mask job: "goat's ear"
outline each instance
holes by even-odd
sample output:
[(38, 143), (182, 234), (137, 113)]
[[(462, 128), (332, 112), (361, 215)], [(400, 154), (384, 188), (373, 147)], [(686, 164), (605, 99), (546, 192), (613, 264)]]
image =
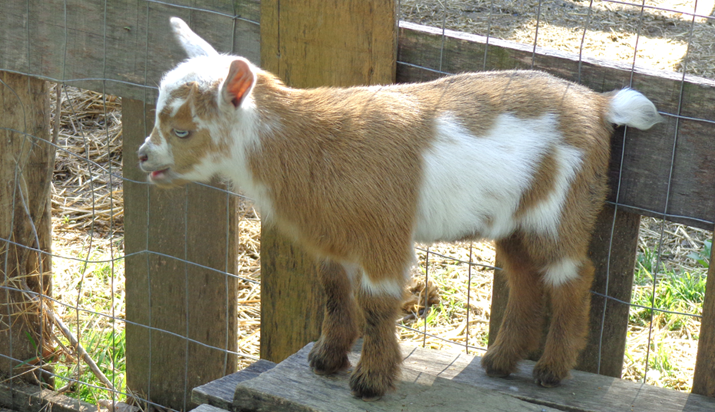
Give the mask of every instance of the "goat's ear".
[(186, 52), (189, 58), (201, 56), (211, 56), (218, 55), (218, 53), (210, 44), (193, 32), (187, 24), (181, 19), (177, 17), (172, 17), (170, 21), (175, 37)]
[(231, 62), (228, 75), (224, 81), (221, 91), (222, 99), (227, 103), (231, 103), (234, 107), (238, 108), (244, 99), (251, 91), (256, 81), (256, 76), (248, 62), (242, 59), (237, 59)]

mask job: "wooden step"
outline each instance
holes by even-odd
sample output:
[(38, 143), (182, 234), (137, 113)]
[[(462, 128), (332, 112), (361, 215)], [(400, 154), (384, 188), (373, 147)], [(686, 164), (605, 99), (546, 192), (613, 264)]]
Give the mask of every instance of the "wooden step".
[[(486, 376), (480, 365), (481, 358), (453, 350), (432, 350), (402, 345), (404, 360), (402, 377), (395, 392), (388, 394), (378, 401), (366, 403), (350, 395), (348, 372), (326, 377), (312, 374), (306, 358), (313, 344), (309, 344), (298, 352), (277, 365), (264, 361), (242, 376), (240, 372), (195, 389), (193, 398), (195, 402), (204, 402), (231, 411), (402, 411), (410, 412), (429, 411), (552, 411), (560, 410), (577, 411), (664, 411), (715, 411), (715, 399), (573, 370), (571, 378), (564, 381), (560, 387), (546, 389), (535, 385), (531, 376), (534, 362), (526, 361), (521, 363), (517, 372), (507, 379), (491, 378)], [(359, 350), (349, 354), (353, 366), (359, 360)]]

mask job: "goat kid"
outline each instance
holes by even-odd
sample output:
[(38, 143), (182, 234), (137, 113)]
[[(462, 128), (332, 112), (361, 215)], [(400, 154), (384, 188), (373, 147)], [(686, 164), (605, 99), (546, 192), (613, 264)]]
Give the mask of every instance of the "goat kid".
[(395, 334), (395, 321), (409, 269), (414, 261), (413, 243), (487, 238), (495, 240), (511, 290), (498, 337), (481, 361), (489, 376), (508, 376), (525, 356), (539, 345), (543, 318), (542, 295), (550, 298), (552, 317), (544, 351), (533, 372), (537, 384), (553, 387), (566, 377), (585, 344), (593, 266), (586, 253), (597, 214), (605, 198), (612, 124), (648, 129), (661, 120), (654, 105), (640, 93), (627, 89), (602, 94), (534, 70), (459, 74), (422, 84), (300, 90), (286, 87), (280, 80), (240, 57), (219, 54), (177, 17), (171, 19), (173, 31), (190, 58), (166, 74), (161, 82), (154, 129), (139, 150), (140, 166), (158, 186), (171, 186), (223, 176), (256, 201), (265, 223), (277, 226), (331, 268), (321, 280), (327, 296), (326, 314), (321, 336), (308, 357), (315, 374), (331, 374), (350, 367), (347, 354), (358, 335), (357, 310), (361, 309), (365, 319), (363, 353), (349, 380), (354, 396), (374, 400), (393, 388), (402, 358)]

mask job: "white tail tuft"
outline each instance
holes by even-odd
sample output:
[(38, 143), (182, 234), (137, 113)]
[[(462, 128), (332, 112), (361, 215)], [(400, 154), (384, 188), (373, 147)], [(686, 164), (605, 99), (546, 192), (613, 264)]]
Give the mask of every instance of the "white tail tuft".
[(663, 121), (654, 104), (641, 93), (631, 89), (626, 88), (619, 91), (611, 97), (610, 103), (606, 119), (610, 122), (619, 125), (624, 125), (634, 127), (645, 131), (654, 125)]

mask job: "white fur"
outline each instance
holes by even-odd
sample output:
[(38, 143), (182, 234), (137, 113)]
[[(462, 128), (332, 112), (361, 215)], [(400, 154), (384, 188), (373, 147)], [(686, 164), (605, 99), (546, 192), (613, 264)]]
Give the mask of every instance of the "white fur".
[(210, 44), (193, 32), (187, 24), (182, 19), (175, 17), (171, 17), (170, 22), (176, 38), (187, 53), (187, 55), (191, 58), (199, 56), (214, 56), (218, 54), (214, 48)]
[(524, 215), (520, 220), (521, 226), (525, 229), (541, 235), (547, 235), (557, 239), (560, 222), (561, 213), (573, 180), (579, 170), (580, 170), (582, 161), (582, 153), (577, 149), (564, 144), (557, 144), (553, 149), (555, 160), (558, 165), (558, 171), (555, 178), (553, 190), (549, 195), (549, 197), (532, 208), (526, 211)]
[(574, 279), (578, 278), (581, 265), (581, 261), (568, 258), (564, 258), (559, 261), (548, 266), (543, 271), (543, 280), (546, 285), (553, 287), (558, 287)]
[(611, 98), (609, 109), (606, 117), (609, 122), (619, 125), (625, 125), (645, 130), (662, 121), (662, 117), (658, 113), (654, 104), (642, 94), (634, 90), (626, 88), (619, 91)]
[[(509, 235), (520, 225), (514, 217), (522, 195), (530, 186), (540, 159), (562, 140), (555, 115), (547, 114), (537, 118), (521, 119), (510, 113), (499, 115), (489, 133), (484, 136), (475, 136), (461, 124), (455, 115), (444, 115), (437, 119), (435, 129), (436, 137), (434, 143), (424, 154), (424, 175), (418, 206), (415, 239), (420, 242), (451, 241), (467, 237), (499, 239)], [(528, 219), (526, 223), (543, 231), (551, 231), (562, 201), (558, 194), (540, 213), (548, 218), (535, 224), (539, 213)]]
[(401, 300), (403, 298), (404, 282), (401, 282), (395, 279), (386, 279), (376, 282), (372, 282), (366, 273), (362, 272), (362, 275), (360, 285), (363, 291), (372, 296), (391, 296)]

